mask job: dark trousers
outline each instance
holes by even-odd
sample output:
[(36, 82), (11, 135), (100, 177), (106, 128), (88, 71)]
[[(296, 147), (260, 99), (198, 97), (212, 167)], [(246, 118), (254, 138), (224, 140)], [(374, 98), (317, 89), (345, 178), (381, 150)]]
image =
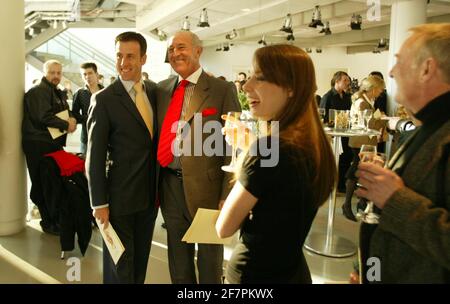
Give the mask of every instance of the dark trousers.
[(339, 174), (338, 188), (341, 192), (345, 192), (345, 190), (346, 174), (351, 164), (353, 157), (352, 149), (348, 146), (349, 138), (341, 137), (343, 152), (339, 157), (339, 161), (338, 176)]
[(48, 227), (56, 223), (51, 223), (51, 218), (50, 213), (45, 202), (41, 191), (36, 191), (36, 189), (42, 189), (40, 177), (39, 168), (40, 163), (46, 154), (54, 152), (63, 149), (63, 147), (57, 143), (50, 143), (42, 141), (29, 141), (23, 140), (22, 145), (23, 149), (26, 159), (27, 166), (32, 185), (30, 196), (31, 199), (36, 206), (38, 206), (41, 216), (42, 220), (41, 225), (44, 227)]
[(360, 281), (364, 284), (368, 284), (367, 275), (368, 267), (366, 263), (368, 258), (370, 258), (370, 244), (371, 238), (374, 232), (378, 225), (374, 224), (369, 224), (362, 222), (360, 228), (359, 241), (360, 259), (359, 264), (360, 262)]
[[(197, 284), (194, 260), (195, 252), (195, 244), (189, 244), (181, 241), (181, 240), (191, 224), (193, 219), (188, 210), (186, 205), (182, 180), (173, 174), (163, 171), (162, 176), (161, 210), (167, 229), (168, 259), (169, 263), (169, 267), (172, 283), (177, 284)], [(223, 271), (223, 245), (202, 244), (198, 244), (197, 265), (199, 276), (198, 283), (203, 284), (220, 284)]]
[(143, 284), (145, 280), (147, 269), (147, 265), (149, 256), (155, 221), (158, 210), (152, 207), (146, 210), (123, 216), (110, 216), (110, 223), (116, 232), (125, 248), (124, 252), (116, 265), (114, 263), (104, 242), (103, 244), (103, 280), (105, 284)]

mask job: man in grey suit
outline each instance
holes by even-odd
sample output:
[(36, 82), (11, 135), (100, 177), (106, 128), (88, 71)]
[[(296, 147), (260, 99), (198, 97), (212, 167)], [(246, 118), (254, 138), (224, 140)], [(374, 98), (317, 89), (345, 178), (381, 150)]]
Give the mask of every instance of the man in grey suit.
[[(116, 37), (116, 68), (120, 78), (92, 97), (87, 124), (88, 128), (88, 144), (86, 166), (91, 201), (94, 216), (106, 225), (110, 222), (124, 245), (125, 251), (115, 266), (105, 244), (103, 247), (104, 283), (144, 283), (157, 209), (155, 205), (157, 180), (156, 141), (157, 126), (153, 116), (156, 112), (156, 84), (149, 81), (141, 82), (141, 70), (146, 61), (146, 42), (143, 36), (134, 32), (124, 32)], [(110, 165), (106, 168), (107, 153), (109, 153)]]
[[(193, 220), (198, 208), (217, 209), (221, 207), (231, 188), (229, 175), (225, 175), (221, 168), (228, 160), (224, 155), (205, 156), (203, 151), (201, 157), (183, 154), (175, 158), (169, 149), (174, 139), (185, 145), (191, 144), (201, 148), (209, 134), (202, 134), (196, 137), (193, 130), (197, 127), (202, 129), (207, 122), (214, 122), (222, 123), (221, 116), (229, 111), (241, 111), (234, 85), (207, 75), (202, 69), (199, 61), (202, 50), (201, 42), (195, 34), (186, 31), (176, 33), (168, 49), (169, 62), (179, 76), (170, 78), (159, 83), (157, 92), (158, 108), (158, 125), (161, 133), (158, 148), (158, 161), (161, 166), (160, 196), (162, 213), (167, 227), (168, 255), (171, 279), (173, 283), (197, 283), (194, 261), (195, 245), (182, 242), (181, 240)], [(220, 283), (222, 274), (223, 245), (198, 244), (197, 266), (199, 274), (198, 283)], [(175, 136), (170, 129), (172, 122), (169, 117), (173, 117), (175, 124), (179, 120), (188, 123), (184, 126), (191, 129), (183, 139), (180, 133), (184, 134), (180, 123)], [(195, 119), (196, 114), (201, 116), (201, 120)], [(220, 137), (224, 147), (223, 137)]]
[(450, 145), (450, 111), (446, 110), (450, 102), (450, 58), (447, 53), (450, 46), (450, 23), (424, 24), (411, 29), (413, 34), (405, 41), (397, 55), (397, 62), (390, 72), (397, 84), (396, 100), (411, 112), (422, 124), (397, 151), (388, 164), (388, 169), (368, 163), (360, 163), (357, 175), (362, 187), (355, 193), (372, 201), (381, 211), (379, 226), (364, 224), (361, 228), (361, 232), (368, 232), (361, 237), (371, 245), (368, 257), (379, 257), (379, 268), (363, 274), (365, 281), (388, 283), (450, 283), (450, 188), (449, 159)]

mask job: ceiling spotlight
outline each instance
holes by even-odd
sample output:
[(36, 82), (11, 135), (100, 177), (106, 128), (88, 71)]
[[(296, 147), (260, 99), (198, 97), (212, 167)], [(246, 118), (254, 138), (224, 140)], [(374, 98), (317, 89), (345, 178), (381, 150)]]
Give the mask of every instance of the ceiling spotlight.
[(184, 22), (183, 20), (182, 30), (185, 31), (190, 31), (190, 25), (189, 18), (190, 17), (186, 16)]
[(324, 33), (326, 35), (330, 35), (332, 33), (329, 26), (329, 21), (326, 21), (324, 26), (320, 32), (318, 33)]
[(258, 41), (258, 44), (263, 44), (265, 47), (267, 44), (265, 40), (265, 35), (262, 35), (261, 39)]
[(318, 26), (323, 26), (323, 24), (321, 20), (321, 13), (318, 5), (316, 6), (315, 6), (312, 17), (312, 20), (308, 27), (312, 27), (315, 28)]
[(316, 53), (322, 53), (322, 49), (320, 48), (316, 48)]
[(34, 36), (34, 29), (35, 28), (31, 27), (29, 29), (29, 34), (30, 36)]
[(290, 33), (289, 35), (288, 33), (287, 39), (286, 37), (287, 41), (294, 41), (295, 39), (294, 35), (292, 34), (294, 33)]
[(351, 21), (350, 26), (352, 30), (361, 30), (362, 18), (362, 16), (358, 14), (353, 14), (351, 18)]
[(379, 40), (377, 48), (380, 49), (386, 49), (388, 46), (388, 40), (385, 38), (380, 38), (380, 40)]
[(52, 24), (53, 29), (56, 29), (58, 25), (58, 24), (57, 20), (54, 20)]
[(203, 8), (203, 9), (200, 15), (200, 19), (198, 24), (197, 25), (197, 26), (202, 27), (207, 27), (211, 26), (209, 25), (207, 13), (206, 8)]
[(307, 47), (306, 49), (305, 47), (305, 51), (308, 53), (312, 53), (312, 49), (309, 47)]
[(219, 45), (216, 49), (216, 51), (222, 51), (222, 46)]
[(62, 25), (63, 29), (67, 29), (67, 23), (64, 19), (62, 22)]
[(159, 29), (157, 29), (157, 35), (160, 41), (164, 41), (167, 40), (167, 34), (161, 30)]
[(237, 33), (235, 29), (233, 29), (232, 32), (226, 35), (225, 38), (229, 40), (235, 39), (237, 37)]
[(381, 50), (379, 48), (375, 47), (372, 52), (372, 53), (377, 54), (377, 53), (381, 53)]
[(228, 43), (225, 43), (223, 46), (223, 51), (226, 52), (230, 50), (230, 47)]
[(291, 14), (288, 13), (285, 18), (284, 24), (280, 30), (281, 31), (291, 34), (292, 34), (292, 21)]

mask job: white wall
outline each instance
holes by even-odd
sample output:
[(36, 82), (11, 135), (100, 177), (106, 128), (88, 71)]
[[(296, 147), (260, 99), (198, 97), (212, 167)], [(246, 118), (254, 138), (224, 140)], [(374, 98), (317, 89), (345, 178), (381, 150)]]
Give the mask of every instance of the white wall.
[[(388, 52), (383, 52), (380, 54), (366, 53), (352, 54), (350, 55), (346, 54), (346, 48), (340, 47), (335, 47), (331, 48), (323, 48), (321, 55), (314, 52), (310, 54), (315, 66), (318, 89), (317, 93), (321, 96), (330, 89), (330, 81), (335, 71), (340, 70), (347, 71), (352, 78), (356, 78), (360, 81), (372, 71), (376, 70), (382, 72), (385, 78), (387, 77), (388, 65)], [(231, 47), (230, 52), (216, 52), (214, 47), (205, 49), (201, 60), (203, 68), (217, 76), (224, 76), (229, 80), (235, 80), (239, 71), (243, 71), (247, 73), (251, 68), (251, 62), (253, 53), (259, 46), (258, 45), (239, 45)]]

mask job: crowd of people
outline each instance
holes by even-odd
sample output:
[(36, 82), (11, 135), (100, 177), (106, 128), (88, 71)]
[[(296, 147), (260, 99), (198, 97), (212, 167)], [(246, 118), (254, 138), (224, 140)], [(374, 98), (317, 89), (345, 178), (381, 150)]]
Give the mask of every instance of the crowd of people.
[[(445, 110), (450, 98), (450, 24), (422, 24), (411, 29), (412, 34), (404, 43), (396, 56), (397, 62), (388, 75), (397, 83), (395, 100), (404, 107), (417, 127), (399, 147), (386, 167), (359, 162), (359, 148), (364, 144), (378, 145), (384, 141), (385, 124), (374, 116), (369, 128), (382, 131), (378, 137), (356, 137), (342, 141), (343, 151), (338, 169), (318, 112), (314, 64), (308, 54), (296, 46), (280, 44), (261, 47), (253, 54), (253, 75), (240, 74), (235, 83), (209, 76), (201, 67), (202, 42), (194, 33), (187, 31), (176, 32), (168, 47), (168, 61), (177, 75), (155, 84), (141, 71), (147, 59), (147, 42), (140, 33), (123, 32), (115, 38), (117, 78), (104, 88), (100, 83), (97, 67), (93, 62), (82, 63), (80, 71), (86, 85), (74, 94), (72, 109), (66, 119), (56, 114), (69, 109), (67, 95), (57, 87), (62, 78), (62, 64), (55, 60), (45, 62), (43, 79), (25, 94), (22, 143), (32, 184), (39, 181), (38, 164), (46, 154), (63, 149), (66, 135), (53, 138), (48, 131), (48, 127), (58, 129), (63, 133), (74, 132), (78, 123), (82, 124), (81, 149), (84, 158), (93, 215), (105, 227), (111, 223), (126, 249), (116, 265), (104, 244), (103, 257), (103, 283), (144, 283), (155, 221), (159, 207), (166, 224), (169, 268), (171, 283), (311, 283), (311, 274), (301, 249), (318, 210), (335, 187), (347, 195), (342, 209), (347, 218), (355, 220), (351, 207), (352, 195), (374, 202), (380, 219), (379, 225), (361, 223), (360, 280), (366, 282), (367, 260), (374, 256), (381, 260), (381, 283), (450, 283), (449, 156), (450, 129), (449, 112)], [(195, 132), (212, 125), (223, 126), (227, 113), (243, 111), (237, 95), (244, 92), (252, 116), (269, 128), (262, 133), (248, 135), (252, 140), (233, 140), (229, 142), (241, 151), (237, 167), (233, 175), (220, 169), (230, 161), (224, 136), (215, 139), (215, 154), (176, 153), (176, 147), (203, 147), (211, 142), (208, 135)], [(325, 123), (330, 109), (347, 110), (354, 114), (367, 109), (387, 113), (385, 85), (382, 74), (374, 72), (361, 82), (359, 90), (349, 94), (350, 78), (346, 72), (340, 71), (333, 76), (330, 90), (321, 99), (319, 107), (325, 109)], [(215, 244), (192, 244), (181, 241), (199, 208), (221, 210), (215, 226), (218, 237), (225, 238), (240, 230), (239, 240), (223, 275), (223, 246)], [(268, 143), (275, 145), (278, 161), (272, 166), (263, 165), (269, 156), (261, 148)], [(44, 231), (54, 233), (59, 228), (50, 223), (40, 222)], [(38, 205), (40, 198), (32, 194), (31, 199)], [(404, 121), (396, 120), (394, 130)]]

